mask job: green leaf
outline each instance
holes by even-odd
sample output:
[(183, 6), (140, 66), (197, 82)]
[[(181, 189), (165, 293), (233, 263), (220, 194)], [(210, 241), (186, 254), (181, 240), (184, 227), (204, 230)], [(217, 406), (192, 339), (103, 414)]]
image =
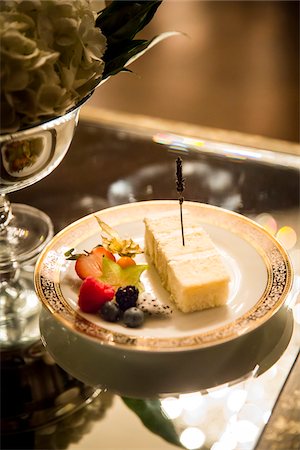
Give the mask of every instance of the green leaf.
[(80, 259), (78, 258), (83, 255), (87, 255), (90, 253), (84, 250), (84, 253), (74, 253), (75, 249), (73, 248), (72, 248), (70, 249), (64, 253), (64, 257), (65, 256), (67, 260), (75, 260)]
[(152, 432), (161, 437), (170, 443), (182, 448), (182, 446), (180, 442), (174, 426), (173, 422), (167, 418), (163, 413), (161, 409), (160, 400), (152, 400), (134, 399), (130, 398), (122, 397), (122, 399), (127, 406), (137, 415), (145, 426)]
[(128, 41), (120, 43), (118, 47), (113, 46), (111, 50), (108, 50), (108, 58), (104, 69), (103, 78), (101, 84), (106, 81), (109, 77), (118, 73), (128, 66), (153, 47), (162, 41), (170, 37), (175, 36), (183, 35), (183, 33), (177, 32), (165, 32), (154, 38), (149, 40), (138, 40)]
[(100, 279), (103, 283), (111, 285), (114, 289), (118, 289), (120, 287), (124, 287), (129, 285), (136, 286), (140, 291), (141, 287), (140, 277), (143, 271), (149, 267), (146, 265), (135, 265), (124, 268), (122, 268), (115, 262), (104, 256), (102, 267), (102, 275)]
[(164, 33), (162, 38), (159, 37), (148, 40), (134, 40), (135, 35), (140, 31), (151, 21), (162, 1), (163, 0), (139, 0), (135, 1), (127, 0), (114, 0), (102, 11), (99, 14), (96, 20), (96, 25), (106, 37), (107, 41), (107, 49), (103, 57), (105, 64), (102, 80), (103, 82), (109, 77), (118, 73), (131, 63), (135, 59), (143, 54), (146, 50), (170, 35), (179, 34), (177, 33)]
[(119, 44), (120, 45), (110, 47), (107, 51), (107, 61), (104, 69), (103, 78), (116, 74), (122, 70), (130, 59), (147, 48), (151, 44), (152, 40), (134, 40), (132, 41), (126, 41)]
[(120, 1), (114, 0), (100, 13), (96, 21), (96, 26), (98, 26), (107, 39), (108, 47), (114, 43), (126, 40), (131, 39), (150, 22), (159, 6), (162, 2), (161, 0), (147, 1)]
[(74, 251), (76, 249), (72, 248), (70, 249), (64, 253), (64, 255), (66, 258), (73, 257)]

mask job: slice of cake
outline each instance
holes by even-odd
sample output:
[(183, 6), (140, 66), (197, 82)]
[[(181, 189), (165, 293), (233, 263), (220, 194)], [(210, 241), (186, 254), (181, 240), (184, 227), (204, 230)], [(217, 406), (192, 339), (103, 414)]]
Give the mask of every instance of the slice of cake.
[(208, 234), (199, 225), (199, 219), (194, 215), (190, 214), (184, 215), (184, 226), (185, 246), (182, 245), (180, 218), (178, 214), (167, 216), (163, 215), (155, 218), (145, 218), (145, 251), (156, 268), (160, 276), (163, 286), (171, 293), (171, 298), (182, 312), (190, 312), (222, 305), (226, 303), (228, 296), (229, 275), (220, 255)]

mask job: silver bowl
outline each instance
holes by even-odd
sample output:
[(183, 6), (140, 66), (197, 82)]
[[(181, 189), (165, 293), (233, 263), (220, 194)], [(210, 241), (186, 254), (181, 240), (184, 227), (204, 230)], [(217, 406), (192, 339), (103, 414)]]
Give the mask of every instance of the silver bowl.
[(30, 206), (21, 204), (10, 204), (6, 194), (22, 189), (37, 182), (52, 172), (60, 163), (69, 149), (78, 121), (81, 106), (90, 98), (89, 94), (76, 106), (61, 116), (13, 133), (0, 135), (0, 286), (0, 345), (6, 347), (31, 342), (39, 337), (38, 320), (40, 305), (35, 293), (33, 283), (33, 265), (40, 252), (53, 236), (53, 226), (50, 218), (43, 212)]

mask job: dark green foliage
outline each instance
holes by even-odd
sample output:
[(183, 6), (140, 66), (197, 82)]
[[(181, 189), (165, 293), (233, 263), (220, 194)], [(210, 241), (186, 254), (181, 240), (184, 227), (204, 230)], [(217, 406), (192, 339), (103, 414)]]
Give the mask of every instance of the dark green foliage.
[(134, 40), (135, 35), (147, 25), (153, 17), (162, 0), (144, 1), (139, 1), (115, 0), (106, 8), (100, 13), (96, 21), (96, 25), (100, 28), (102, 33), (107, 37), (107, 49), (103, 58), (105, 65), (103, 76), (104, 79), (121, 71), (130, 59), (148, 47), (153, 40)]
[(155, 399), (137, 399), (122, 397), (122, 399), (127, 406), (139, 417), (142, 422), (149, 430), (158, 435), (167, 441), (179, 447), (182, 447), (172, 421), (167, 418), (163, 413), (161, 409), (160, 401)]

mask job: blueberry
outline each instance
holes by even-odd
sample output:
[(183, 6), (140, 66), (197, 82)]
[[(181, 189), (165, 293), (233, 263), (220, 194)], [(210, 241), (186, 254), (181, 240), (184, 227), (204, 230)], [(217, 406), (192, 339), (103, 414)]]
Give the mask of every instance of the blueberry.
[(131, 307), (124, 312), (123, 318), (124, 324), (131, 328), (134, 328), (139, 327), (143, 324), (144, 320), (144, 313), (139, 308), (135, 307)]
[(118, 305), (115, 303), (111, 301), (106, 301), (108, 302), (105, 302), (101, 309), (100, 313), (104, 320), (111, 322), (115, 322), (119, 320), (121, 315), (120, 309)]

